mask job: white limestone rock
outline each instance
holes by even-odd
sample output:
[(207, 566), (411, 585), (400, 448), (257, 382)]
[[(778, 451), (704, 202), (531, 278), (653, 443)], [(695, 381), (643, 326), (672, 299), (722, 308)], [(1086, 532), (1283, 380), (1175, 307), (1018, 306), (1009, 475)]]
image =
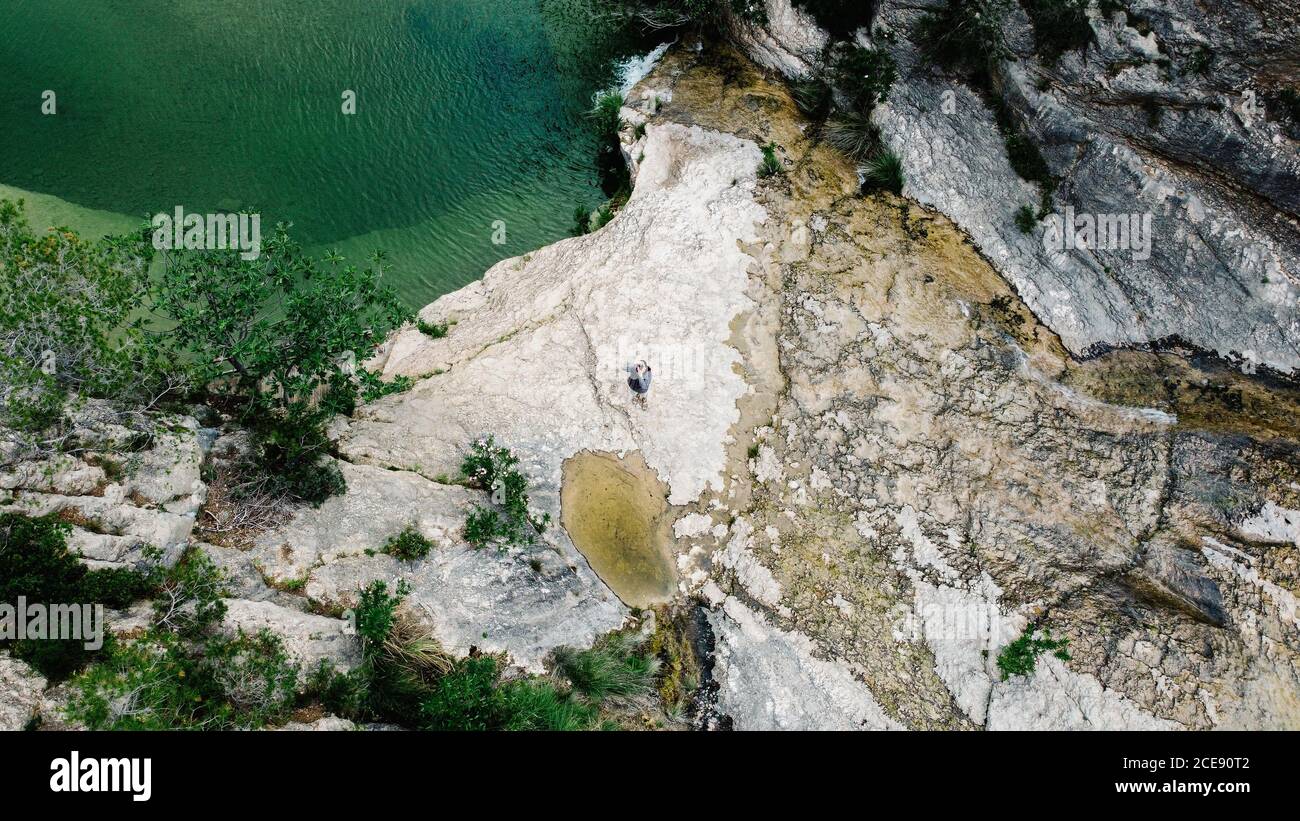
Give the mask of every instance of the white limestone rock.
[(23, 662), (13, 658), (6, 652), (0, 652), (0, 731), (15, 731), (24, 729), (34, 716), (39, 712), (46, 683), (45, 679)]
[(283, 639), (286, 654), (301, 666), (299, 679), (301, 684), (322, 661), (330, 662), (338, 672), (348, 672), (361, 663), (361, 643), (346, 621), (302, 612), (265, 601), (253, 601), (238, 599), (225, 599), (227, 610), (222, 627), (230, 634), (240, 631), (252, 635), (265, 628)]
[(807, 637), (774, 627), (733, 597), (727, 597), (720, 610), (710, 611), (709, 618), (716, 640), (713, 676), (719, 685), (718, 708), (731, 717), (737, 730), (812, 730), (903, 729), (882, 710), (867, 686), (857, 679), (843, 662), (827, 661), (815, 656), (815, 645)]

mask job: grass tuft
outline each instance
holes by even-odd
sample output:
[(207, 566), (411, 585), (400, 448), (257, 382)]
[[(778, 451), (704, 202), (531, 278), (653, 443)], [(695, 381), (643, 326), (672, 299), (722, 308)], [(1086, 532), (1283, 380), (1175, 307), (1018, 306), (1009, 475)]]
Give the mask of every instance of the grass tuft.
[(658, 659), (637, 654), (638, 637), (634, 634), (615, 634), (599, 642), (590, 649), (581, 651), (568, 647), (558, 647), (552, 654), (556, 675), (567, 680), (576, 691), (593, 704), (609, 704), (619, 706), (639, 706), (647, 703), (647, 697), (652, 693), (660, 664)]
[(759, 177), (764, 179), (779, 175), (784, 173), (784, 167), (776, 153), (776, 147), (775, 143), (769, 143), (762, 147), (762, 160), (759, 165), (757, 172)]
[(875, 190), (886, 190), (901, 196), (905, 181), (901, 158), (894, 152), (884, 149), (869, 158), (863, 168), (864, 179), (863, 188), (864, 192)]
[(835, 148), (853, 160), (860, 162), (879, 152), (882, 146), (879, 132), (868, 116), (855, 112), (846, 112), (828, 121), (823, 132), (826, 141)]

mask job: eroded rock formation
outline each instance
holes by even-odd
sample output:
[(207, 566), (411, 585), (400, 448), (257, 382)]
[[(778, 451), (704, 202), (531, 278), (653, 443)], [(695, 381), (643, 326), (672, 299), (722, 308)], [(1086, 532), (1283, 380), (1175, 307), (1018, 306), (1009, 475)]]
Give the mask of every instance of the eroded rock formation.
[[(1300, 459), (1296, 385), (1278, 376), (1248, 375), (1194, 350), (1118, 351), (1080, 362), (1082, 350), (1172, 336), (1286, 370), (1296, 365), (1294, 205), (1285, 199), (1295, 160), (1260, 144), (1258, 163), (1230, 162), (1227, 154), (1172, 163), (1169, 149), (1139, 143), (1121, 118), (1081, 124), (1122, 77), (1156, 84), (1159, 71), (1137, 66), (1118, 75), (1068, 54), (1050, 70), (1028, 57), (1008, 71), (1042, 133), (1097, 133), (1048, 153), (1056, 170), (1072, 169), (1060, 195), (1091, 206), (1143, 198), (1165, 215), (1205, 209), (1145, 265), (1108, 273), (1105, 261), (1047, 258), (1010, 223), (1013, 207), (1038, 195), (1008, 168), (990, 116), (977, 95), (958, 89), (958, 114), (942, 120), (930, 105), (942, 82), (911, 65), (906, 36), (895, 47), (906, 73), (878, 118), (905, 158), (909, 197), (859, 196), (856, 171), (799, 116), (784, 86), (729, 48), (682, 43), (628, 97), (623, 149), (636, 178), (632, 199), (607, 227), (496, 265), (483, 279), (424, 308), (426, 321), (454, 323), (441, 340), (407, 328), (389, 339), (372, 366), (417, 382), (334, 426), (348, 492), (241, 540), (193, 530), (209, 495), (198, 469), (240, 438), (176, 419), (125, 475), (92, 459), (16, 467), (0, 476), (7, 509), (65, 513), (86, 561), (136, 562), (144, 545), (205, 550), (231, 577), (229, 625), (275, 629), (298, 660), (355, 664), (357, 647), (337, 615), (370, 580), (409, 581), (413, 609), (454, 652), (505, 651), (517, 666), (538, 672), (555, 645), (586, 645), (633, 613), (593, 572), (562, 526), (564, 464), (583, 452), (640, 460), (663, 484), (672, 542), (678, 606), (707, 606), (717, 709), (740, 728), (1300, 727)], [(536, 505), (556, 522), (536, 545), (503, 553), (471, 548), (460, 529), (479, 493), (450, 481), (469, 442), (489, 432), (519, 455)], [(769, 65), (797, 74), (825, 41), (785, 0), (772, 0), (772, 26), (750, 50)], [(1067, 660), (1043, 654), (1031, 675), (1002, 678), (998, 654), (1032, 623), (1069, 642)], [(3, 724), (22, 726), (41, 708), (41, 683), (20, 662), (0, 657)], [(380, 552), (386, 539), (411, 526), (435, 544), (427, 558), (406, 562)], [(656, 377), (646, 408), (634, 406), (624, 370), (637, 357), (649, 359)], [(1102, 49), (1142, 48), (1119, 22), (1092, 17)], [(759, 181), (760, 144), (775, 143), (785, 173)], [(881, 20), (903, 32), (916, 10), (883, 2)], [(1179, 119), (1154, 133), (1169, 143), (1192, 126)], [(1261, 196), (1279, 219), (1256, 219)], [(1271, 283), (1245, 281), (1267, 268)]]

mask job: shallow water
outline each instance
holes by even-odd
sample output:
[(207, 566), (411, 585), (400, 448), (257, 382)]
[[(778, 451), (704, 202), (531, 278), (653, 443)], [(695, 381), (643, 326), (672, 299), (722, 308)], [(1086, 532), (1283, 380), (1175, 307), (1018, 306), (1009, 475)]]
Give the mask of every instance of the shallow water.
[(641, 608), (668, 601), (676, 590), (676, 573), (670, 550), (670, 520), (666, 488), (636, 453), (623, 460), (609, 454), (582, 452), (564, 462), (561, 496), (562, 523), (576, 546), (600, 578), (629, 606)]
[[(293, 222), (297, 239), (314, 251), (335, 248), (356, 262), (382, 247), (393, 266), (393, 282), (409, 305), (419, 306), (480, 276), (493, 262), (554, 242), (568, 233), (576, 204), (593, 207), (602, 200), (594, 160), (597, 146), (583, 115), (594, 91), (617, 83), (614, 59), (644, 52), (650, 47), (592, 18), (581, 0), (116, 0), (6, 0), (0, 59), (0, 184), (43, 195), (31, 203), (38, 228), (60, 221), (87, 233), (116, 229), (178, 205), (197, 213), (242, 208), (262, 213), (264, 233), (277, 221)], [(42, 92), (56, 92), (57, 114), (41, 115)], [(344, 90), (356, 92), (356, 115), (342, 113)]]

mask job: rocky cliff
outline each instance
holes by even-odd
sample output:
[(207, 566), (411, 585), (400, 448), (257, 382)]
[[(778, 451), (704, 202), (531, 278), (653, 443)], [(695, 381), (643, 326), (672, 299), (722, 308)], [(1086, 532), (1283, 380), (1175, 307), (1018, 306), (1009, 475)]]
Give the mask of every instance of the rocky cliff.
[[(240, 448), (240, 438), (178, 419), (125, 480), (81, 460), (5, 473), (7, 507), (68, 511), (86, 560), (129, 562), (143, 543), (207, 550), (235, 581), (228, 618), (237, 625), (272, 626), (297, 658), (352, 663), (357, 647), (335, 615), (370, 579), (410, 580), (416, 612), (454, 652), (505, 651), (521, 669), (542, 670), (551, 647), (587, 644), (642, 608), (576, 534), (554, 526), (535, 545), (505, 553), (472, 549), (460, 533), (468, 507), (480, 494), (449, 481), (468, 442), (490, 432), (519, 455), (537, 506), (564, 523), (582, 505), (599, 520), (621, 499), (608, 482), (581, 484), (577, 456), (598, 455), (656, 498), (619, 514), (661, 539), (676, 581), (654, 604), (706, 609), (711, 723), (750, 728), (1125, 728), (1300, 727), (1300, 431), (1296, 385), (1274, 374), (1247, 374), (1197, 349), (1231, 351), (1284, 370), (1294, 367), (1297, 335), (1287, 186), (1214, 185), (1194, 161), (1078, 165), (1059, 197), (1126, 183), (1124, 197), (1215, 190), (1214, 208), (1268, 207), (1278, 217), (1223, 231), (1220, 215), (1184, 226), (1183, 243), (1113, 277), (1084, 258), (1068, 270), (1040, 255), (999, 210), (1037, 196), (1005, 166), (989, 114), (972, 94), (948, 121), (932, 111), (938, 81), (906, 73), (877, 117), (907, 163), (906, 196), (858, 195), (857, 169), (819, 140), (781, 82), (730, 48), (683, 43), (628, 95), (622, 146), (636, 180), (632, 198), (607, 227), (496, 265), (483, 279), (424, 308), (425, 321), (454, 323), (441, 340), (408, 328), (388, 339), (374, 366), (418, 379), (413, 389), (370, 405), (334, 427), (347, 493), (239, 539), (217, 539), (204, 517), (214, 504), (198, 465)], [(795, 72), (823, 42), (808, 20), (777, 0), (753, 57)], [(5, 724), (18, 726), (58, 701), (17, 661), (2, 658)], [(1044, 653), (1027, 675), (1003, 676), (998, 656), (1032, 624), (1069, 643), (1065, 659)], [(388, 537), (411, 525), (436, 544), (427, 558), (408, 563), (376, 551)], [(640, 357), (654, 366), (655, 382), (645, 407), (633, 403), (625, 367)], [(1171, 350), (1114, 350), (1081, 362), (1079, 352), (1173, 335), (1198, 346)], [(1055, 118), (1082, 116), (1096, 105), (1048, 83)], [(1230, 259), (1274, 259), (1271, 292)], [(1138, 149), (1117, 125), (1082, 153)], [(1194, 278), (1173, 263), (1192, 251), (1221, 266)], [(784, 172), (759, 180), (760, 145), (774, 144)], [(911, 12), (884, 2), (880, 19), (901, 29)], [(1084, 71), (1067, 54), (1052, 72)], [(1215, 277), (1244, 287), (1227, 296)], [(1092, 20), (1114, 34), (1122, 21)]]
[[(946, 0), (880, 0), (872, 31), (859, 30), (857, 40), (889, 49), (901, 75), (873, 116), (891, 148), (903, 158), (908, 196), (949, 216), (1075, 355), (1093, 353), (1113, 347), (1177, 341), (1290, 373), (1300, 366), (1300, 131), (1283, 113), (1281, 94), (1300, 66), (1300, 13), (1291, 2), (1217, 2), (1133, 0), (1089, 5), (1084, 30), (1088, 45), (1048, 58), (1021, 6), (1011, 2), (1002, 31), (1010, 54), (998, 62), (992, 94), (923, 58), (917, 23)], [(1057, 183), (1049, 209), (1091, 214), (1151, 214), (1153, 225), (1149, 258), (1139, 260), (1127, 250), (1062, 251), (1043, 248), (1040, 231), (1021, 233), (1014, 221), (1016, 209), (1040, 204), (1041, 186), (1019, 178), (1009, 162), (993, 105), (1005, 106), (1009, 121), (1037, 145)], [(788, 0), (769, 0), (769, 27), (739, 29), (755, 59), (790, 76), (803, 76), (819, 63), (827, 36)]]

